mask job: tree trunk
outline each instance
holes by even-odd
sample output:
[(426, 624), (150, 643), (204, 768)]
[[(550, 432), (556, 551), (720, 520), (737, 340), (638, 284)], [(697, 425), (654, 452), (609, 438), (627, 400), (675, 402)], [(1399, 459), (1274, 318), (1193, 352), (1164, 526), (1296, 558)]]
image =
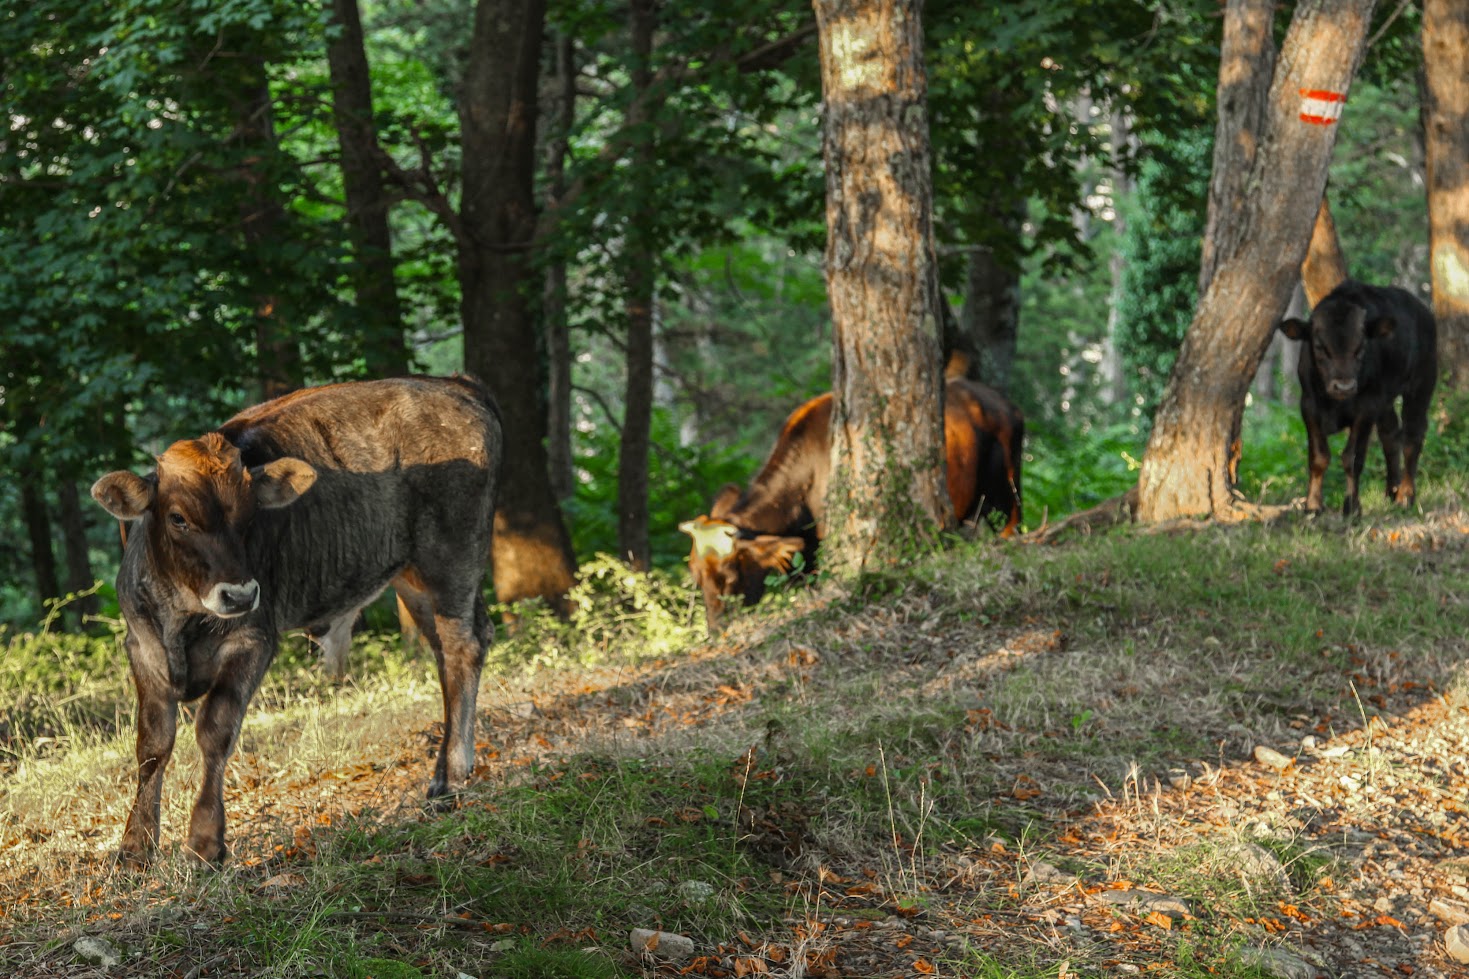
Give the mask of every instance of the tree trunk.
[(655, 191), (656, 144), (652, 121), (659, 108), (647, 94), (652, 78), (650, 63), (656, 17), (656, 0), (631, 0), (629, 8), (632, 66), (632, 102), (625, 121), (628, 130), (638, 135), (632, 151), (632, 185), (635, 198), (629, 223), (625, 230), (624, 279), (627, 331), (624, 412), (618, 474), (618, 534), (620, 555), (636, 570), (648, 570), (650, 563), (648, 528), (648, 472), (653, 385), (653, 310), (657, 257), (649, 227), (653, 223), (652, 196)]
[(42, 603), (60, 595), (50, 521), (46, 506), (44, 487), (39, 472), (33, 472), (26, 478), (20, 479), (22, 511), (27, 530), (38, 600)]
[(1323, 196), (1312, 232), (1306, 258), (1301, 267), (1301, 277), (1307, 301), (1312, 308), (1349, 277), (1347, 265), (1334, 224), (1327, 197)]
[[(81, 505), (79, 492), (75, 481), (69, 478), (62, 478), (57, 487), (60, 520), (67, 571), (67, 591), (73, 593), (80, 593), (91, 589), (95, 583), (91, 565), (86, 530), (86, 512)], [(69, 618), (76, 628), (82, 627), (86, 617), (96, 615), (100, 607), (95, 593), (75, 600), (68, 608)]]
[(463, 159), (463, 184), (458, 255), (466, 368), (489, 385), (499, 404), (504, 422), (506, 459), (497, 504), (492, 565), (497, 599), (506, 602), (540, 596), (559, 609), (576, 573), (570, 541), (550, 485), (545, 445), (546, 415), (537, 328), (528, 297), (537, 277), (528, 251), (536, 225), (533, 190), (538, 64), (545, 13), (544, 0), (479, 0), (460, 104)]
[(1425, 85), (1424, 119), (1433, 306), (1438, 328), (1440, 360), (1447, 385), (1458, 392), (1469, 391), (1469, 11), (1461, 0), (1425, 0), (1422, 27)]
[(1017, 347), (1020, 300), (1020, 279), (1019, 270), (997, 260), (994, 250), (977, 245), (969, 254), (965, 301), (962, 314), (964, 332), (973, 339), (980, 355), (976, 370), (977, 378), (1002, 393), (1008, 393)]
[(353, 255), (352, 278), (356, 299), (356, 311), (362, 332), (361, 347), (369, 376), (401, 376), (409, 370), (393, 257), (389, 221), (389, 201), (378, 161), (371, 85), (357, 0), (332, 0), (334, 36), (329, 42), (327, 53), (333, 92), (333, 117), (340, 145), (348, 235)]
[(1220, 262), (1219, 243), (1228, 239), (1241, 220), (1260, 137), (1265, 128), (1269, 104), (1267, 99), (1276, 60), (1272, 31), (1276, 0), (1228, 0), (1226, 5), (1217, 100), (1218, 111), (1198, 293), (1203, 298)]
[[(1259, 56), (1255, 25), (1269, 25), (1270, 2), (1231, 0), (1228, 8), (1220, 80), (1220, 112), (1201, 297), (1157, 414), (1140, 474), (1137, 518), (1149, 522), (1196, 515), (1232, 516), (1237, 506), (1234, 483), (1241, 415), (1246, 392), (1295, 283), (1324, 190), (1339, 108), (1362, 56), (1373, 0), (1305, 0), (1297, 6), (1274, 74), (1250, 75), (1252, 68), (1277, 62)], [(1240, 189), (1236, 198), (1226, 188)]]
[(832, 478), (826, 497), (823, 561), (837, 572), (856, 572), (893, 562), (953, 521), (944, 483), (938, 279), (932, 236), (932, 195), (920, 0), (815, 0), (825, 114), (824, 141), (828, 237), (826, 271), (833, 322)]
[(273, 123), (273, 104), (265, 59), (249, 54), (239, 61), (243, 73), (234, 107), (237, 123), (234, 139), (241, 151), (240, 175), (248, 187), (241, 222), (244, 241), (254, 260), (256, 273), (254, 330), (256, 339), (258, 389), (261, 400), (274, 398), (300, 387), (304, 379), (302, 357), (273, 284), (287, 279), (283, 270), (278, 272), (279, 230), (286, 217), (272, 170), (279, 151)]
[[(575, 487), (571, 434), (572, 422), (572, 360), (567, 309), (568, 293), (567, 262), (559, 248), (547, 263), (543, 310), (549, 372), (547, 453), (551, 486), (557, 500), (564, 501), (573, 495)], [(547, 211), (554, 211), (565, 192), (565, 162), (568, 149), (568, 135), (575, 121), (576, 75), (574, 40), (570, 34), (559, 32), (556, 38), (556, 99), (557, 113), (553, 132), (547, 141), (546, 158)]]

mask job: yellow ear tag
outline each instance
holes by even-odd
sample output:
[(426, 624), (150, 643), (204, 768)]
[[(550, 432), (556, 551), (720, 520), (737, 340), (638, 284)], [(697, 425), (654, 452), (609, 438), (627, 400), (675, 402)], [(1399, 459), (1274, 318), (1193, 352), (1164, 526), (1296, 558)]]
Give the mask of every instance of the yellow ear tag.
[(681, 522), (678, 529), (688, 534), (693, 538), (695, 551), (700, 557), (710, 555), (720, 558), (728, 557), (734, 551), (737, 532), (735, 527), (726, 523), (711, 521), (706, 518)]

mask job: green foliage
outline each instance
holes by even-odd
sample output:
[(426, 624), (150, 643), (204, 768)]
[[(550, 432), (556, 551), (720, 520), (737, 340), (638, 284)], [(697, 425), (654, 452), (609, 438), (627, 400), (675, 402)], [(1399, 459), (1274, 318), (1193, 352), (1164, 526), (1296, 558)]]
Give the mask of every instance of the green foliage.
[[(649, 465), (649, 520), (654, 567), (672, 567), (687, 559), (689, 539), (676, 529), (679, 522), (706, 512), (714, 492), (725, 482), (745, 483), (757, 466), (750, 459), (716, 443), (683, 444), (677, 425), (669, 411), (655, 408), (652, 426), (652, 449)], [(576, 446), (577, 490), (575, 498), (566, 503), (576, 553), (581, 556), (616, 552), (619, 435), (612, 426), (603, 424), (587, 432)]]
[(566, 619), (559, 618), (538, 601), (521, 602), (501, 610), (514, 616), (515, 627), (509, 638), (492, 649), (493, 660), (507, 667), (559, 665), (568, 662), (596, 665), (618, 657), (631, 660), (666, 655), (695, 641), (703, 635), (703, 609), (697, 590), (690, 588), (687, 573), (656, 570), (646, 573), (631, 571), (625, 563), (604, 553), (583, 561), (575, 584), (568, 594), (574, 609)]

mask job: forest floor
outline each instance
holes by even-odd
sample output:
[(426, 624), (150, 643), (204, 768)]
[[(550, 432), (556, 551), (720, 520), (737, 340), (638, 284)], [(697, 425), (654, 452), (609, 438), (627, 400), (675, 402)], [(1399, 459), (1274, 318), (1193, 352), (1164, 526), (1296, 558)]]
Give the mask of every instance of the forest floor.
[[(1045, 547), (966, 543), (850, 592), (805, 588), (737, 620), (725, 636), (653, 658), (612, 652), (487, 674), (481, 696), (480, 768), (449, 811), (421, 805), (436, 743), (436, 685), (425, 662), (374, 641), (357, 644), (349, 683), (333, 689), (302, 652), (285, 656), (252, 707), (227, 785), (232, 860), (220, 871), (197, 869), (178, 848), (199, 766), (184, 727), (165, 791), (163, 856), (148, 872), (121, 871), (111, 862), (132, 790), (126, 677), (78, 684), (94, 723), (34, 739), (0, 773), (0, 974), (17, 977), (432, 976), (953, 976), (1027, 979), (1135, 975), (1258, 977), (1466, 976), (1444, 937), (1469, 918), (1469, 701), (1463, 676), (1469, 627), (1469, 515), (1449, 500), (1416, 517), (1375, 509), (1358, 525), (1337, 518), (1159, 534), (1126, 530)], [(80, 938), (102, 939), (121, 962), (93, 966), (77, 948)], [(649, 955), (629, 944), (636, 927), (665, 931)]]

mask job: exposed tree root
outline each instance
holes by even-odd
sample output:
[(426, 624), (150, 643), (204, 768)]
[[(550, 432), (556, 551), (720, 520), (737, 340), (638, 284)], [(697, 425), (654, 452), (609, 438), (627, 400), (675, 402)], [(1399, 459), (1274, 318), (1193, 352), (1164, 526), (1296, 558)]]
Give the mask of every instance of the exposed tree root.
[[(1138, 487), (1134, 485), (1124, 493), (1054, 523), (1046, 522), (1039, 528), (1016, 538), (1022, 542), (1044, 544), (1052, 543), (1065, 533), (1074, 530), (1085, 534), (1135, 520), (1138, 502)], [(1150, 524), (1143, 529), (1147, 533), (1168, 533), (1183, 530), (1194, 530), (1216, 524), (1235, 524), (1247, 522), (1272, 522), (1288, 512), (1298, 509), (1298, 505), (1255, 504), (1236, 496), (1224, 507), (1207, 518), (1182, 517)]]

